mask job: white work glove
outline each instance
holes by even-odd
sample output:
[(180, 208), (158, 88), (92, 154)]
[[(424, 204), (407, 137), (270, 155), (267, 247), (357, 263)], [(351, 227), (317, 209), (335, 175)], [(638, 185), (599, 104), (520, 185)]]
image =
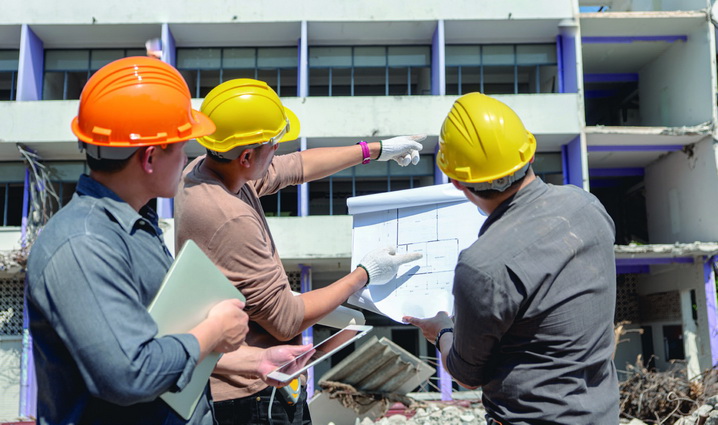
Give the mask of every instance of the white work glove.
[(368, 277), (367, 285), (371, 284), (373, 285), (384, 284), (391, 280), (396, 274), (401, 265), (420, 259), (423, 255), (417, 252), (397, 255), (394, 247), (387, 247), (389, 248), (377, 249), (365, 255), (358, 266), (364, 268), (367, 273)]
[(416, 165), (419, 161), (419, 151), (423, 149), (422, 144), (418, 143), (426, 138), (426, 135), (413, 135), (411, 136), (400, 136), (381, 141), (381, 152), (376, 161), (387, 161), (391, 159), (395, 160), (400, 166), (406, 166), (410, 163)]

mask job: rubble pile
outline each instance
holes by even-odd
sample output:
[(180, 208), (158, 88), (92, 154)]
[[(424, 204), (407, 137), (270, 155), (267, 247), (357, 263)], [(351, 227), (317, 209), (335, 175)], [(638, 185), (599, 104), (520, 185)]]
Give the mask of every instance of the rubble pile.
[(677, 365), (675, 369), (662, 372), (651, 371), (644, 367), (640, 356), (635, 365), (629, 367), (629, 378), (620, 383), (620, 407), (621, 417), (632, 421), (621, 421), (632, 425), (649, 424), (682, 425), (718, 425), (718, 370), (713, 369), (705, 372), (699, 377), (692, 379), (686, 378), (686, 370), (684, 365)]
[(484, 408), (477, 404), (467, 407), (456, 405), (443, 406), (438, 404), (430, 403), (425, 407), (416, 409), (415, 413), (410, 418), (402, 414), (397, 414), (379, 419), (375, 422), (367, 418), (358, 423), (361, 425), (394, 425), (398, 424), (417, 425), (486, 425)]

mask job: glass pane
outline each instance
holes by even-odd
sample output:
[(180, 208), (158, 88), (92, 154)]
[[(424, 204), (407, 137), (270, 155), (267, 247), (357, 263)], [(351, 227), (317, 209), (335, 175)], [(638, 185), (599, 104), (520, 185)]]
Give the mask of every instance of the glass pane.
[(352, 65), (351, 48), (349, 47), (314, 47), (309, 49), (309, 67), (322, 67), (343, 66), (348, 67)]
[(386, 47), (354, 47), (354, 66), (361, 67), (381, 67), (386, 65)]
[(298, 67), (298, 53), (296, 48), (259, 48), (257, 53), (258, 57), (258, 67)]
[(246, 78), (257, 79), (257, 71), (255, 68), (247, 69), (228, 69), (224, 68), (222, 74), (222, 82), (227, 81), (234, 79), (241, 78)]
[[(5, 225), (10, 226), (20, 226), (22, 223), (22, 207), (23, 203), (24, 187), (23, 183), (13, 183), (15, 184), (10, 184), (5, 188), (9, 189), (7, 194), (8, 200), (7, 204), (4, 207), (3, 215), (6, 215), (7, 219)], [(4, 195), (3, 200), (4, 202)]]
[(223, 67), (225, 70), (229, 68), (255, 68), (256, 64), (255, 52), (255, 48), (226, 48), (223, 52)]
[(329, 179), (328, 178), (309, 183), (309, 215), (330, 215), (330, 201)]
[(297, 68), (286, 68), (278, 70), (279, 76), (279, 81), (277, 89), (277, 92), (280, 97), (295, 97), (298, 95), (297, 88)]
[(5, 100), (14, 100), (16, 96), (16, 89), (17, 79), (16, 72), (4, 72), (0, 71), (0, 101)]
[(445, 51), (445, 61), (447, 66), (470, 65), (476, 65), (480, 64), (480, 46), (459, 46), (456, 45), (452, 46), (446, 46)]
[(217, 48), (198, 48), (194, 49), (177, 49), (177, 68), (186, 69), (219, 69), (221, 61), (221, 49)]
[(89, 65), (89, 50), (47, 50), (45, 56), (45, 71), (80, 70), (87, 70)]
[(355, 68), (354, 73), (354, 96), (381, 96), (386, 95), (386, 70), (384, 67), (378, 68), (370, 68)]
[(536, 74), (536, 66), (518, 66), (517, 69), (517, 87), (518, 93), (536, 93), (536, 86), (535, 82)]
[(484, 65), (514, 65), (514, 45), (490, 45), (488, 46), (483, 46), (482, 56)]
[(544, 64), (556, 64), (556, 45), (517, 45), (517, 64), (533, 64), (537, 65)]
[(59, 180), (67, 182), (76, 182), (84, 171), (84, 162), (52, 162), (47, 164), (52, 180)]
[(198, 74), (199, 88), (199, 96), (197, 97), (203, 98), (215, 87), (220, 84), (220, 70), (200, 70)]
[[(420, 155), (420, 160), (418, 164), (407, 167), (403, 167), (394, 161), (388, 161), (389, 165), (389, 170), (392, 177), (395, 176), (419, 176), (423, 175), (428, 176), (433, 176), (434, 172), (434, 156), (430, 154), (425, 155)], [(392, 190), (395, 190), (394, 186), (392, 181)]]
[(486, 94), (514, 94), (514, 70), (513, 66), (506, 67), (496, 66), (491, 67), (484, 67), (484, 79), (483, 92)]
[(18, 71), (19, 54), (19, 50), (0, 50), (0, 71)]
[(66, 90), (65, 94), (64, 99), (79, 99), (83, 88), (89, 78), (87, 70), (81, 72), (70, 72), (66, 73), (67, 77), (67, 81)]
[(380, 177), (385, 180), (389, 170), (389, 162), (393, 161), (382, 162), (372, 161), (368, 164), (359, 166), (355, 166), (354, 170), (356, 178), (376, 177)]
[(309, 69), (309, 96), (329, 96), (329, 77), (330, 69)]
[(122, 50), (112, 49), (114, 50), (94, 50), (90, 52), (90, 69), (94, 71), (94, 70), (98, 70), (103, 66), (113, 61), (124, 57), (124, 51)]
[(64, 82), (64, 72), (45, 72), (43, 82), (43, 100), (63, 100)]
[(536, 153), (534, 162), (532, 165), (532, 167), (537, 174), (562, 174), (562, 157), (560, 153)]
[(265, 82), (277, 92), (278, 76), (278, 69), (273, 69), (265, 70), (259, 69), (257, 73), (257, 79)]
[(430, 66), (430, 48), (427, 46), (388, 46), (388, 56), (389, 66)]
[(127, 49), (125, 55), (126, 57), (139, 56), (147, 56), (146, 50), (144, 49)]
[(183, 77), (188, 85), (191, 96), (195, 98), (200, 98), (200, 92), (197, 84), (198, 80), (198, 71), (191, 70), (180, 70), (180, 72)]
[(410, 95), (409, 88), (409, 68), (405, 68), (389, 68), (388, 72), (389, 78), (389, 90), (388, 94), (393, 96), (406, 95)]

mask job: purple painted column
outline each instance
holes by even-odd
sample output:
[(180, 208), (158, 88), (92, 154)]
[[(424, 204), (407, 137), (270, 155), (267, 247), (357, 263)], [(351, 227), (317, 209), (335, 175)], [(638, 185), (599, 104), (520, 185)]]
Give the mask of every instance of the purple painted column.
[(443, 366), (442, 355), (438, 348), (436, 348), (437, 366), (439, 377), (439, 385), (441, 392), (441, 401), (447, 401), (452, 400), (452, 394), (453, 390), (452, 385), (452, 378)]
[(563, 184), (572, 184), (582, 188), (584, 187), (583, 182), (584, 180), (581, 153), (580, 136), (576, 136), (572, 141), (567, 144), (562, 146)]
[[(300, 291), (303, 293), (311, 291), (311, 267), (300, 264), (299, 266), (301, 270), (300, 275)], [(314, 395), (314, 368), (312, 367), (307, 370), (307, 388), (308, 400)], [(302, 344), (306, 345), (307, 344), (313, 343), (313, 328), (311, 326), (302, 332)]]
[(39, 39), (27, 24), (22, 24), (18, 68), (17, 94), (16, 99), (19, 101), (33, 101), (42, 99), (42, 89), (44, 65), (44, 46), (42, 40)]
[[(161, 61), (176, 67), (175, 41), (169, 28), (169, 24), (166, 23), (162, 25), (162, 36), (161, 38), (162, 48)], [(170, 198), (161, 198), (157, 198), (157, 213), (159, 218), (164, 219), (173, 218), (174, 214), (174, 199)]]
[(443, 20), (437, 20), (437, 26), (432, 38), (432, 57), (431, 74), (432, 78), (431, 83), (431, 95), (445, 95), (445, 45), (444, 24)]
[[(445, 184), (449, 182), (448, 178), (439, 168), (435, 160), (434, 162), (434, 184)], [(434, 151), (435, 152), (435, 158), (438, 153), (439, 147), (438, 141)]]
[(298, 54), (298, 79), (297, 90), (298, 90), (297, 97), (308, 97), (308, 34), (307, 21), (302, 21), (301, 24)]
[(707, 319), (711, 353), (711, 363), (714, 368), (718, 364), (718, 310), (716, 304), (716, 286), (714, 270), (714, 266), (716, 262), (716, 257), (712, 257), (704, 263), (704, 275)]
[(557, 52), (558, 56), (559, 74), (559, 92), (564, 93), (578, 93), (578, 76), (577, 65), (576, 42), (577, 24), (572, 20), (565, 20), (559, 23), (560, 34), (557, 38), (558, 47)]
[[(24, 417), (36, 417), (37, 386), (32, 347), (32, 337), (29, 331), (29, 322), (26, 293), (24, 297), (23, 318), (22, 352), (21, 367), (20, 409), (20, 415)], [(26, 245), (27, 241), (27, 231), (30, 197), (30, 171), (26, 168), (24, 183), (22, 215), (21, 242), (23, 249)]]
[[(309, 195), (308, 191), (309, 187), (309, 183), (303, 183), (298, 186), (297, 198), (298, 196), (298, 215), (301, 217), (305, 217), (309, 215)], [(307, 141), (305, 136), (300, 137), (300, 151), (303, 151), (307, 149)]]

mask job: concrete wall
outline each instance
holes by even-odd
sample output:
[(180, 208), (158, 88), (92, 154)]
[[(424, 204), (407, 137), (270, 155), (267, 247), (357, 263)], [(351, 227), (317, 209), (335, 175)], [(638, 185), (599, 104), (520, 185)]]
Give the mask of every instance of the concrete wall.
[(18, 420), (19, 412), (20, 375), (21, 371), (22, 342), (20, 336), (14, 337), (0, 336), (0, 422)]
[(679, 151), (668, 154), (647, 167), (645, 171), (645, 189), (649, 239), (649, 243), (664, 243), (704, 241), (718, 241), (718, 221), (715, 217), (715, 213), (718, 209), (718, 187), (715, 183), (718, 176), (716, 146), (712, 138), (708, 137), (695, 145), (690, 154)]
[(704, 21), (701, 26), (689, 34), (686, 42), (674, 42), (664, 53), (641, 70), (639, 77), (639, 92), (641, 107), (641, 126), (691, 126), (712, 120), (713, 114), (714, 93), (705, 87), (711, 87), (712, 64), (715, 60), (712, 54), (712, 46), (707, 26), (709, 23)]
[(709, 6), (709, 0), (632, 0), (630, 11), (683, 11), (704, 9)]
[(3, 12), (0, 16), (0, 24), (35, 24), (46, 23), (79, 24), (95, 22), (102, 23), (211, 22), (273, 22), (311, 20), (334, 21), (363, 20), (375, 21), (384, 20), (411, 20), (464, 19), (471, 16), (481, 16), (487, 19), (506, 19), (510, 13), (513, 19), (541, 17), (572, 17), (572, 0), (557, 0), (537, 2), (533, 0), (518, 0), (497, 2), (490, 0), (461, 0), (449, 2), (438, 2), (430, 0), (405, 0), (388, 2), (384, 0), (368, 0), (348, 2), (339, 2), (328, 0), (316, 0), (297, 2), (289, 0), (246, 0), (239, 2), (228, 0), (208, 0), (199, 2), (190, 0), (164, 0), (149, 2), (139, 0), (86, 2), (81, 0), (58, 2), (46, 0), (4, 1)]
[[(695, 264), (679, 264), (667, 266), (652, 266), (652, 274), (640, 275), (637, 291), (639, 295), (673, 291), (678, 291), (682, 293), (682, 297), (689, 296), (689, 291), (695, 290), (698, 309), (698, 319), (694, 322), (689, 314), (683, 314), (683, 319), (673, 322), (655, 322), (642, 324), (653, 326), (654, 349), (657, 356), (662, 358), (663, 344), (662, 326), (668, 324), (682, 324), (686, 358), (689, 368), (694, 373), (711, 368), (710, 338), (707, 317), (702, 258), (698, 258)], [(657, 367), (667, 367), (665, 360), (659, 358), (656, 362)], [(688, 313), (684, 307), (684, 313)]]

